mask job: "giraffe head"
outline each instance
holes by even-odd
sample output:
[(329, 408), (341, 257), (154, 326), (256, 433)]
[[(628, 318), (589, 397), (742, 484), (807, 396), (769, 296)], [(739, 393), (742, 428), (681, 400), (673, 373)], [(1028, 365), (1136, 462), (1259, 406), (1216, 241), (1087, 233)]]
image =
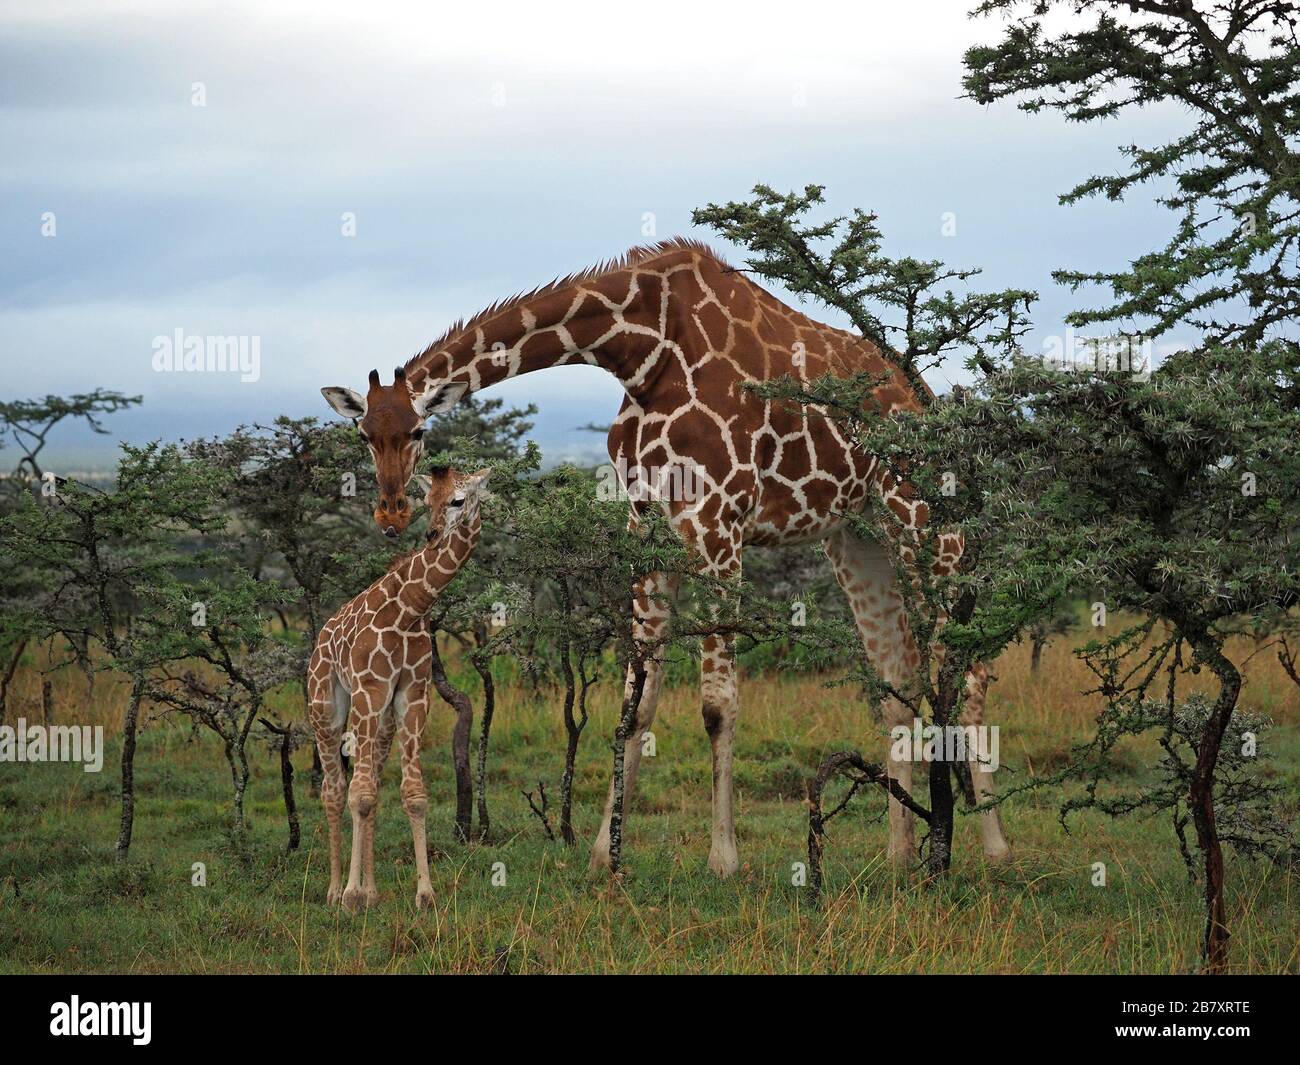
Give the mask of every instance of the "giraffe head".
[(477, 515), (480, 504), (485, 496), (485, 486), (491, 474), (491, 469), (487, 468), (471, 473), (443, 467), (433, 469), (429, 475), (417, 475), (416, 479), (424, 493), (425, 501), (431, 515), (427, 539), (434, 541), (450, 536), (457, 528)]
[(373, 513), (375, 521), (387, 536), (394, 536), (408, 528), (412, 513), (405, 492), (423, 450), (424, 423), (430, 416), (450, 410), (465, 394), (469, 386), (462, 382), (432, 382), (416, 396), (408, 385), (403, 368), (397, 367), (393, 385), (382, 386), (377, 369), (370, 372), (368, 392), (364, 397), (349, 388), (329, 387), (320, 389), (327, 402), (337, 413), (354, 421), (371, 452), (379, 484), (379, 498)]

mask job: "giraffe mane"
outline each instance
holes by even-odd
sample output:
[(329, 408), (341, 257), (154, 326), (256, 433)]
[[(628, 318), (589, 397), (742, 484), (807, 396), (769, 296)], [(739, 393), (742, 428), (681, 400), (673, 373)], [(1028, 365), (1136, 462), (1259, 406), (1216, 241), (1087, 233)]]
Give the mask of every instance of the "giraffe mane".
[(417, 368), (419, 363), (435, 353), (454, 338), (502, 313), (518, 307), (532, 300), (617, 271), (642, 264), (664, 255), (680, 251), (693, 251), (709, 258), (727, 269), (733, 269), (715, 250), (700, 240), (678, 236), (631, 248), (622, 254), (597, 263), (590, 267), (556, 278), (549, 282), (496, 301), (472, 316), (455, 321), (448, 329), (419, 353), (407, 360), (403, 368), (408, 373)]

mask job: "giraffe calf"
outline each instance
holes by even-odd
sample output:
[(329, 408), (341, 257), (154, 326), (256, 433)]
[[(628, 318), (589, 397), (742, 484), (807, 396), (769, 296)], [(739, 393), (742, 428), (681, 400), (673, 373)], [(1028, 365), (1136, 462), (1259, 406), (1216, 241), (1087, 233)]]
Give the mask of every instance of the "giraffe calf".
[[(399, 737), (402, 765), (400, 794), (411, 825), (418, 876), (416, 903), (422, 910), (433, 903), (426, 843), (427, 796), (419, 761), (419, 747), (426, 718), (432, 651), (427, 616), (438, 596), (472, 553), (480, 532), (479, 501), (490, 470), (470, 474), (445, 469), (420, 479), (430, 512), (429, 534), (424, 547), (394, 560), (386, 574), (345, 605), (323, 626), (311, 657), (308, 676), (308, 711), (324, 771), (321, 795), (329, 827), (331, 880), (326, 900), (354, 912), (377, 901), (373, 868), (373, 844), (380, 777), (395, 735)], [(342, 886), (340, 827), (344, 802), (345, 777), (340, 754), (345, 728), (355, 736), (353, 779), (345, 791), (353, 826), (351, 863), (346, 888)]]

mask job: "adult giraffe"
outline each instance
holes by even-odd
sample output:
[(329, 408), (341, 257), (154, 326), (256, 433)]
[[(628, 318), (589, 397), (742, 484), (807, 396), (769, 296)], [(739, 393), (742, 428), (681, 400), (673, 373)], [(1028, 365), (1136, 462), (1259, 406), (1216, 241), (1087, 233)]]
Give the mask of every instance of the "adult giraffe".
[[(399, 369), (390, 387), (372, 370), (366, 396), (341, 387), (321, 390), (336, 412), (357, 420), (374, 458), (380, 491), (375, 521), (394, 535), (411, 520), (404, 492), (419, 459), (424, 418), (449, 409), (465, 395), (513, 377), (559, 365), (590, 363), (615, 375), (627, 393), (607, 441), (616, 470), (691, 470), (699, 491), (691, 499), (666, 503), (670, 519), (710, 575), (738, 575), (745, 544), (792, 546), (821, 540), (852, 608), (861, 639), (877, 668), (888, 681), (902, 683), (919, 661), (885, 551), (852, 535), (843, 516), (864, 509), (870, 491), (885, 492), (888, 504), (916, 528), (925, 522), (926, 508), (884, 480), (875, 460), (854, 448), (834, 423), (755, 396), (744, 384), (789, 376), (809, 380), (825, 374), (884, 373), (891, 366), (876, 347), (859, 336), (814, 321), (782, 303), (698, 242), (677, 239), (631, 250), (621, 258), (493, 305), (451, 329)], [(722, 876), (739, 868), (733, 820), (732, 745), (739, 704), (731, 648), (723, 638), (709, 638), (702, 654), (702, 712), (713, 755), (713, 820), (709, 867)], [(625, 758), (625, 794), (631, 797), (639, 766), (642, 738), (656, 712), (662, 671), (652, 665)], [(651, 635), (665, 625), (673, 591), (662, 575), (651, 574), (635, 589), (638, 623)], [(891, 798), (889, 855), (909, 861), (915, 852), (912, 814)], [(875, 391), (883, 411), (918, 408), (918, 401), (899, 372)], [(996, 809), (980, 814), (984, 851), (991, 860), (1010, 855)], [(968, 678), (963, 724), (982, 723), (985, 677), (982, 670)], [(611, 800), (607, 802), (591, 865), (607, 865)], [(911, 724), (910, 711), (892, 698), (882, 707), (887, 724)], [(890, 773), (911, 790), (912, 763), (890, 759)], [(991, 773), (972, 771), (978, 801), (992, 796)]]

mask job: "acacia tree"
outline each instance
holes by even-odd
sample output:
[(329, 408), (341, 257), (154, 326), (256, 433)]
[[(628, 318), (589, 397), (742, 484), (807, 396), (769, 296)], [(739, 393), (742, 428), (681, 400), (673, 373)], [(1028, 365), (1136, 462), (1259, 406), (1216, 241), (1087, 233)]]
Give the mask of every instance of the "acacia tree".
[(1111, 302), (1071, 314), (1071, 325), (1140, 323), (1153, 337), (1180, 326), (1198, 329), (1207, 343), (1252, 346), (1279, 335), (1295, 351), (1294, 318), (1300, 304), (1300, 78), (1299, 5), (1283, 0), (1227, 0), (1195, 3), (1190, 0), (984, 0), (974, 14), (1006, 20), (1001, 41), (967, 50), (965, 89), (981, 105), (1012, 99), (1026, 112), (1056, 111), (1075, 122), (1096, 122), (1162, 103), (1177, 104), (1188, 125), (1165, 143), (1122, 147), (1128, 169), (1088, 178), (1060, 198), (1067, 204), (1098, 196), (1119, 201), (1151, 184), (1160, 190), (1156, 201), (1177, 214), (1177, 227), (1165, 247), (1137, 256), (1126, 269), (1114, 271), (1059, 270), (1053, 276), (1074, 288), (1097, 285), (1110, 290)]
[(196, 441), (187, 448), (195, 460), (229, 471), (229, 505), (248, 533), (240, 541), (246, 564), (257, 577), (264, 577), (287, 590), (279, 611), (286, 624), (288, 610), (302, 615), (306, 648), (311, 648), (334, 602), (343, 596), (339, 584), (351, 575), (352, 557), (375, 549), (368, 506), (356, 493), (357, 473), (363, 466), (367, 452), (354, 430), (342, 423), (319, 424), (316, 419), (279, 417), (270, 425), (241, 426), (226, 437)]
[[(267, 607), (276, 613), (288, 634), (293, 616), (300, 617), (304, 631), (299, 651), (298, 679), (305, 693), (306, 660), (331, 607), (346, 596), (342, 590), (361, 556), (372, 570), (382, 567), (379, 546), (374, 541), (368, 507), (355, 490), (367, 454), (354, 429), (340, 423), (319, 424), (316, 419), (279, 417), (270, 425), (241, 426), (226, 437), (198, 440), (187, 446), (187, 453), (195, 460), (229, 471), (228, 504), (243, 534), (238, 538), (239, 562), (270, 589), (283, 588), (282, 596), (268, 595)], [(290, 808), (291, 842), (293, 834), (292, 749), (311, 738), (301, 723), (280, 721), (272, 715), (263, 725), (279, 748), (286, 801)], [(312, 787), (318, 791), (322, 773), (318, 752), (312, 743)]]
[[(1072, 587), (1106, 587), (1109, 610), (1130, 610), (1168, 623), (1168, 635), (1154, 638), (1150, 625), (1094, 646), (1089, 652), (1106, 705), (1099, 735), (1076, 770), (1113, 748), (1116, 738), (1160, 725), (1168, 745), (1198, 722), (1195, 761), (1185, 774), (1186, 808), (1196, 829), (1207, 915), (1203, 949), (1210, 970), (1223, 968), (1227, 946), (1222, 855), (1215, 808), (1242, 810), (1255, 800), (1216, 776), (1220, 750), (1238, 700), (1242, 679), (1224, 644), (1244, 619), (1266, 631), (1300, 598), (1295, 528), (1300, 527), (1300, 457), (1292, 441), (1300, 436), (1300, 370), (1293, 345), (1283, 339), (1249, 347), (1210, 344), (1172, 356), (1149, 376), (1103, 363), (1066, 372), (1014, 353), (1015, 325), (1011, 317), (968, 357), (977, 382), (947, 399), (888, 419), (872, 416), (872, 381), (829, 379), (771, 389), (852, 426), (861, 447), (894, 479), (907, 481), (929, 505), (929, 528), (961, 527), (966, 543), (959, 566), (950, 576), (933, 573), (937, 537), (904, 537), (885, 507), (859, 529), (889, 547), (923, 663), (909, 687), (889, 686), (866, 670), (873, 688), (945, 723), (960, 705), (962, 671), (977, 659), (988, 659), (1034, 621), (1045, 617)], [(1184, 669), (1208, 670), (1219, 686), (1206, 714), (1177, 696), (1177, 680)], [(770, 226), (743, 207), (720, 216), (745, 219), (751, 243), (786, 241), (792, 225), (784, 203)], [(931, 771), (931, 864), (943, 861), (947, 775)], [(794, 270), (774, 259), (786, 282), (808, 288), (808, 263), (836, 261), (814, 259), (812, 242), (804, 241)], [(1172, 670), (1166, 696), (1156, 715), (1147, 691), (1160, 668)], [(1135, 805), (1097, 803), (1116, 814)]]
[[(1300, 468), (1294, 442), (1300, 432), (1300, 410), (1291, 399), (1300, 383), (1300, 371), (1287, 345), (1267, 344), (1257, 350), (1209, 348), (1173, 355), (1146, 380), (1102, 371), (1062, 375), (1031, 362), (1017, 363), (974, 408), (1017, 402), (1017, 417), (1003, 420), (1007, 447), (1029, 460), (1068, 469), (1037, 502), (1014, 515), (1018, 537), (1043, 545), (1062, 564), (1106, 590), (1106, 605), (1168, 622), (1167, 634), (1158, 636), (1148, 623), (1087, 649), (1107, 705), (1096, 750), (1114, 745), (1103, 733), (1134, 734), (1158, 727), (1168, 739), (1186, 735), (1191, 721), (1198, 725), (1194, 764), (1185, 776), (1186, 798), (1200, 851), (1207, 920), (1203, 940), (1204, 961), (1212, 972), (1225, 967), (1228, 941), (1220, 824), (1237, 799), (1248, 800), (1220, 779), (1217, 767), (1242, 688), (1241, 662), (1232, 658), (1226, 643), (1244, 621), (1267, 631), (1300, 595), (1299, 503), (1294, 490)], [(1217, 688), (1206, 709), (1177, 698), (1177, 679), (1184, 669), (1209, 671)], [(1161, 667), (1170, 671), (1166, 698), (1153, 704), (1147, 692)]]
[[(290, 645), (269, 635), (266, 619), (268, 608), (283, 600), (284, 593), (241, 567), (237, 550), (208, 549), (181, 573), (165, 572), (143, 593), (138, 654), (148, 671), (145, 693), (152, 702), (184, 715), (219, 738), (231, 777), (233, 838), (241, 848), (248, 838), (245, 799), (251, 776), (248, 751), (249, 736), (266, 711), (266, 696), (275, 687), (300, 680), (302, 673), (301, 654)], [(290, 850), (296, 847), (298, 833), (291, 772), (286, 777), (281, 759)], [(282, 750), (293, 738), (285, 735), (283, 726), (273, 722), (267, 730), (278, 738)]]
[[(1028, 113), (1054, 109), (1072, 121), (1092, 122), (1158, 103), (1179, 104), (1188, 125), (1164, 144), (1126, 146), (1127, 170), (1088, 178), (1061, 198), (1067, 204), (1098, 195), (1120, 201), (1150, 182), (1178, 220), (1172, 239), (1118, 271), (1059, 270), (1055, 278), (1077, 289), (1094, 286), (1109, 290), (1110, 302), (1072, 313), (1071, 325), (1108, 324), (1157, 336), (1185, 327), (1201, 335), (1194, 351), (1177, 353), (1153, 376), (1151, 386), (1093, 372), (1062, 386), (1022, 372), (1009, 385), (1009, 394), (1034, 400), (1073, 439), (1105, 459), (1085, 490), (1061, 497), (1133, 535), (1111, 559), (1079, 546), (1130, 605), (1171, 621), (1165, 655), (1190, 645), (1194, 662), (1212, 672), (1219, 688), (1200, 734), (1187, 791), (1202, 861), (1207, 916), (1202, 955), (1210, 972), (1223, 969), (1227, 955), (1222, 856), (1215, 807), (1215, 767), (1241, 691), (1240, 670), (1223, 649), (1235, 616), (1246, 616), (1257, 629), (1288, 623), (1285, 609), (1295, 602), (1294, 566), (1296, 413), (1300, 406), (1300, 346), (1294, 324), (1300, 292), (1300, 44), (1295, 36), (1300, 7), (1284, 0), (1227, 0), (1209, 5), (1173, 0), (985, 0), (975, 14), (1006, 19), (1001, 41), (967, 51), (965, 89), (980, 104), (1012, 99)], [(1175, 713), (1172, 690), (1164, 712)]]
[[(46, 473), (41, 464), (40, 455), (56, 427), (68, 420), (81, 421), (96, 434), (107, 434), (102, 421), (105, 416), (140, 403), (141, 397), (96, 388), (92, 392), (65, 397), (48, 395), (43, 398), (0, 401), (0, 448), (8, 442), (16, 447), (19, 456), (13, 475), (0, 478), (0, 511), (9, 511), (33, 479), (45, 481)], [(0, 598), (13, 605), (13, 609), (0, 608), (0, 693), (0, 722), (4, 721), (10, 686), (25, 651), (41, 627), (25, 625), (23, 620), (37, 617), (40, 612), (24, 609), (43, 597), (44, 590), (13, 556), (6, 555), (0, 562)], [(48, 499), (57, 486), (56, 482), (46, 481), (41, 489)], [(84, 645), (76, 649), (83, 668), (87, 665)]]
[(38, 602), (7, 605), (24, 616), (19, 623), (42, 639), (64, 639), (69, 647), (100, 647), (108, 656), (108, 664), (126, 674), (132, 684), (123, 723), (121, 815), (116, 851), (119, 862), (128, 857), (134, 822), (134, 761), (141, 708), (148, 692), (151, 672), (159, 663), (149, 622), (137, 609), (146, 596), (189, 562), (181, 543), (183, 535), (205, 535), (221, 528), (221, 471), (186, 461), (178, 447), (151, 445), (140, 449), (124, 445), (113, 490), (104, 491), (72, 481), (59, 482), (57, 493), (26, 495), (0, 521), (0, 545), (48, 591)]
[(516, 564), (511, 579), (539, 593), (521, 598), (499, 638), (502, 647), (530, 663), (533, 675), (545, 672), (535, 660), (540, 654), (555, 661), (555, 672), (563, 688), (562, 709), (566, 743), (560, 786), (559, 835), (566, 845), (575, 845), (577, 838), (573, 826), (573, 782), (580, 741), (589, 719), (588, 700), (592, 687), (614, 675), (620, 661), (643, 659), (649, 649), (632, 645), (631, 581), (655, 541), (654, 533), (630, 531), (626, 502), (600, 499), (594, 476), (571, 467), (560, 467), (521, 486), (507, 509), (505, 528)]

